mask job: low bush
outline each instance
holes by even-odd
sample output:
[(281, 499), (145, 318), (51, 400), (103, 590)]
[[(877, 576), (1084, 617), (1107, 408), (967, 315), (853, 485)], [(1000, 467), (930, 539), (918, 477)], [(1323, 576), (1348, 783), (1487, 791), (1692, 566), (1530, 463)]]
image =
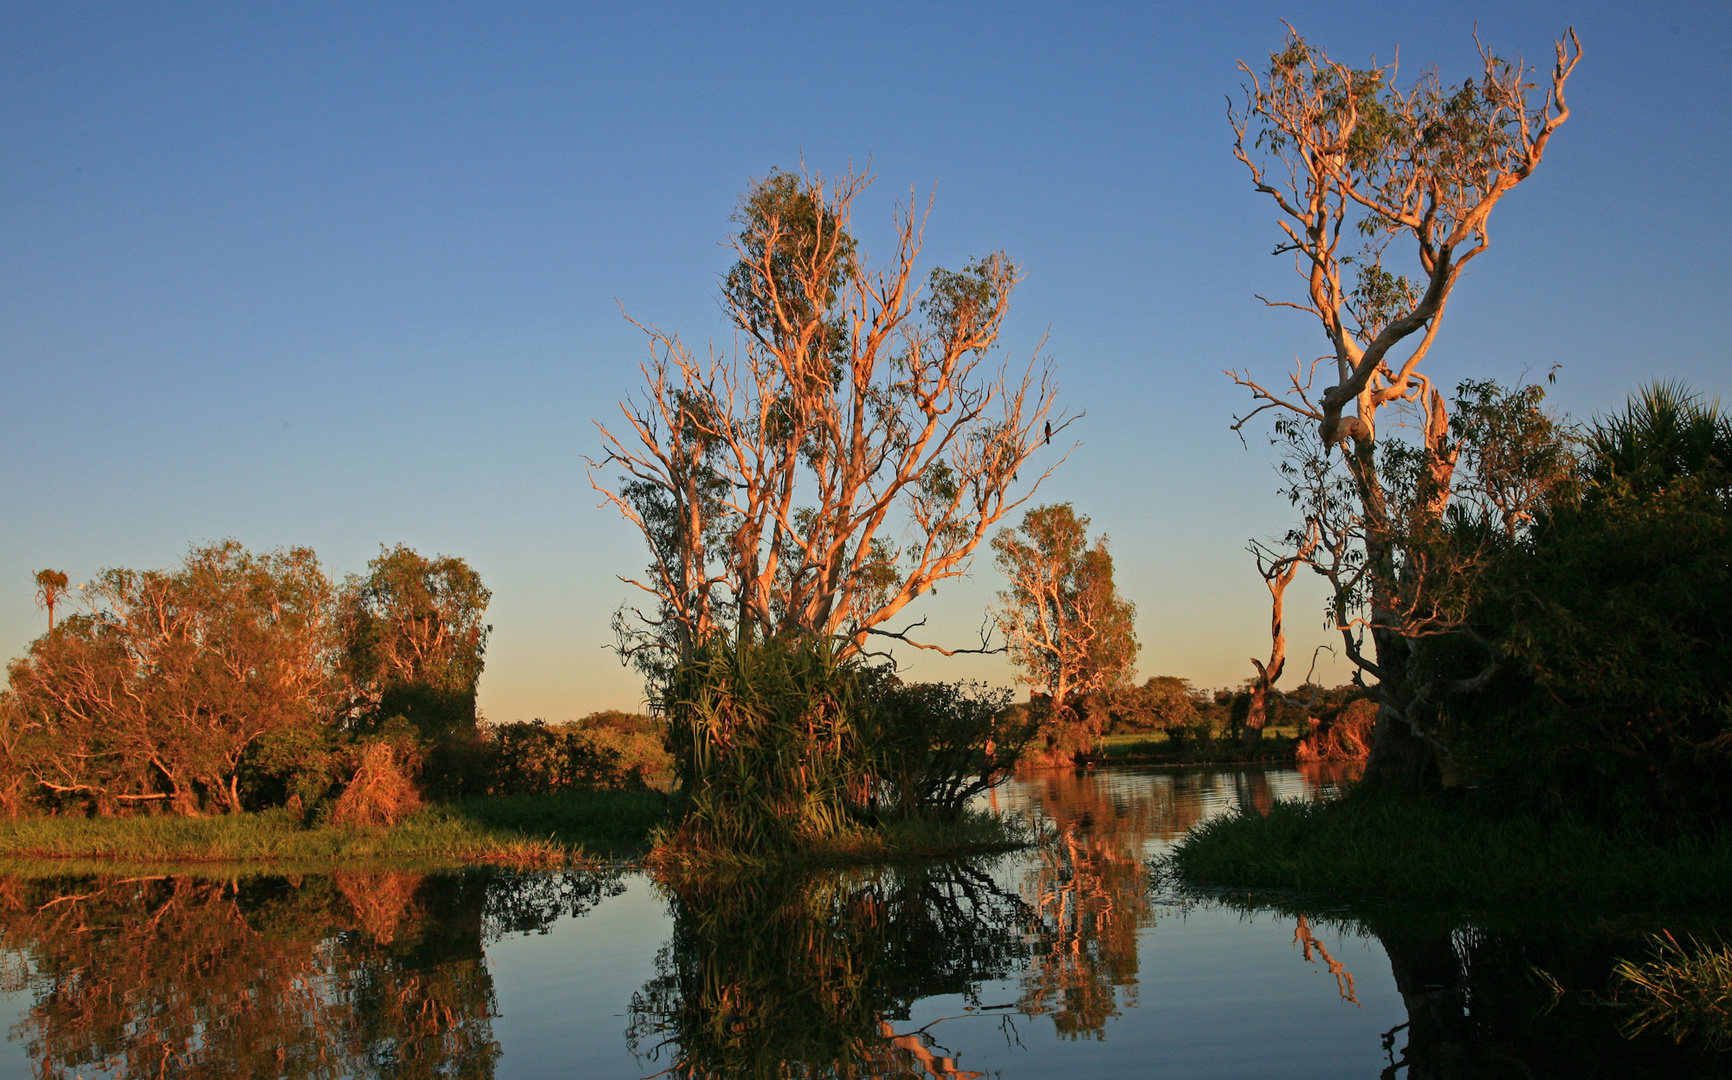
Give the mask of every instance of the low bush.
[(423, 802), (413, 777), (420, 764), (410, 743), (380, 739), (363, 743), (357, 749), (355, 770), (347, 785), (332, 807), (331, 819), (334, 824), (349, 826), (394, 826), (408, 814), (422, 807)]
[(1348, 703), (1333, 715), (1323, 718), (1307, 717), (1307, 733), (1295, 744), (1295, 756), (1298, 761), (1362, 760), (1368, 755), (1378, 710), (1376, 702), (1362, 698)]
[(951, 822), (960, 818), (971, 799), (1009, 777), (1039, 729), (1025, 710), (1009, 709), (1010, 690), (994, 690), (981, 683), (920, 683), (907, 685), (883, 678), (868, 696), (864, 728), (867, 803), (881, 802), (885, 809), (901, 817), (930, 817)]

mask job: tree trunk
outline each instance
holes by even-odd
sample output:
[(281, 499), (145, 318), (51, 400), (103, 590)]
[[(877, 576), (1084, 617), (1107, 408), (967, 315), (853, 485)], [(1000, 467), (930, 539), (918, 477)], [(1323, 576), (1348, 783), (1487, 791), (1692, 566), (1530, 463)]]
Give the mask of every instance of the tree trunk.
[(1378, 688), (1378, 715), (1363, 780), (1365, 785), (1398, 792), (1413, 793), (1440, 790), (1441, 775), (1434, 748), (1414, 731), (1407, 717), (1411, 704), (1407, 675), (1408, 642), (1396, 633), (1374, 630), (1381, 678)]
[(1252, 748), (1260, 743), (1267, 716), (1268, 679), (1265, 675), (1251, 688), (1249, 706), (1241, 733), (1241, 745), (1246, 748)]

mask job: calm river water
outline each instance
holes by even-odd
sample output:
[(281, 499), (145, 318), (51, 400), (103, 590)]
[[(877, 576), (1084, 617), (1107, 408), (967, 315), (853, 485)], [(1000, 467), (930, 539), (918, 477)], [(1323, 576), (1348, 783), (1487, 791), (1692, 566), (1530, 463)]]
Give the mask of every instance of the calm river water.
[(1618, 1033), (1618, 1010), (1599, 1003), (1614, 955), (1636, 955), (1652, 920), (1601, 912), (1480, 912), (1318, 908), (1293, 899), (1180, 898), (1150, 876), (1150, 862), (1200, 819), (1274, 799), (1326, 796), (1336, 778), (1288, 769), (1110, 770), (1088, 775), (1056, 772), (1010, 783), (995, 793), (999, 808), (1046, 819), (1050, 840), (1035, 851), (972, 862), (668, 889), (640, 873), (339, 873), (327, 877), (224, 879), (127, 876), (0, 879), (0, 1006), (11, 1013), (0, 1076), (587, 1077), (1347, 1077), (1724, 1076), (1726, 1061), (1652, 1033), (1632, 1042)]

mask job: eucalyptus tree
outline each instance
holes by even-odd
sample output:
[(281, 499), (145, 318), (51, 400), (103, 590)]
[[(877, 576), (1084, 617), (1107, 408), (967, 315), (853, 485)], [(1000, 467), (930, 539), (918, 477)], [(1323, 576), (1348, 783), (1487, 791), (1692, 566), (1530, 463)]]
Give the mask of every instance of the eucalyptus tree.
[[(1291, 256), (1304, 288), (1298, 300), (1265, 300), (1271, 306), (1298, 310), (1316, 318), (1328, 343), (1328, 353), (1309, 364), (1301, 362), (1279, 383), (1243, 370), (1227, 372), (1255, 402), (1234, 428), (1269, 409), (1311, 429), (1325, 459), (1339, 447), (1349, 505), (1339, 516), (1337, 559), (1331, 612), (1350, 661), (1379, 682), (1379, 720), (1366, 778), (1395, 786), (1418, 786), (1436, 780), (1437, 731), (1409, 676), (1418, 642), (1436, 629), (1405, 565), (1408, 535), (1430, 535), (1450, 504), (1459, 450), (1443, 393), (1435, 388), (1424, 365), (1464, 268), (1490, 248), (1490, 216), (1502, 199), (1537, 170), (1557, 129), (1571, 116), (1564, 91), (1582, 51), (1573, 30), (1555, 45), (1555, 64), (1541, 90), (1523, 61), (1503, 59), (1480, 45), (1481, 73), (1455, 87), (1430, 70), (1406, 89), (1397, 87), (1397, 64), (1349, 67), (1293, 32), (1261, 71), (1240, 65), (1248, 80), (1241, 103), (1229, 109), (1236, 157), (1277, 210), (1277, 254)], [(1411, 466), (1412, 491), (1399, 507), (1379, 448), (1400, 441), (1403, 422), (1418, 436), (1403, 463)]]
[(1078, 742), (1076, 699), (1119, 685), (1128, 678), (1139, 647), (1134, 634), (1135, 607), (1118, 593), (1113, 578), (1113, 561), (1104, 535), (1088, 541), (1089, 518), (1077, 515), (1068, 503), (1031, 508), (1016, 529), (1002, 529), (992, 542), (997, 566), (1010, 583), (999, 595), (997, 621), (1013, 661), (1023, 669), (1022, 680), (1045, 691), (1051, 710), (1051, 733), (1073, 750)]
[(1019, 273), (1002, 252), (917, 277), (925, 215), (903, 206), (894, 217), (892, 255), (883, 265), (870, 265), (852, 231), (851, 209), (873, 178), (853, 171), (834, 178), (776, 171), (750, 183), (735, 214), (734, 265), (722, 278), (720, 302), (736, 333), (735, 346), (696, 356), (675, 334), (644, 325), (651, 351), (640, 394), (621, 402), (618, 425), (597, 422), (606, 453), (589, 465), (592, 486), (645, 536), (651, 558), (646, 575), (626, 580), (651, 598), (646, 609), (628, 605), (615, 618), (622, 651), (654, 680), (718, 633), (753, 640), (792, 635), (836, 640), (844, 657), (860, 654), (876, 634), (931, 648), (886, 625), (915, 599), (963, 573), (991, 526), (1024, 502), (1051, 467), (1021, 486), (1019, 473), (1065, 420), (1056, 412), (1053, 372), (1035, 356), (1021, 367), (990, 363)]

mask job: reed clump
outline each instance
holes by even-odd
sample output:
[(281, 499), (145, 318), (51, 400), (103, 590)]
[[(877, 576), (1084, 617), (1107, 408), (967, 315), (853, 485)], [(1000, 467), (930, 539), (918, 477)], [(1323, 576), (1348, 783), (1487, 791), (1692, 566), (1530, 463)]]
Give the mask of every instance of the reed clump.
[(1630, 1009), (1622, 1024), (1625, 1035), (1632, 1038), (1647, 1030), (1656, 1030), (1681, 1043), (1688, 1039), (1698, 1040), (1717, 1053), (1732, 1049), (1732, 946), (1722, 943), (1710, 945), (1689, 937), (1687, 946), (1677, 941), (1669, 931), (1652, 935), (1653, 955), (1646, 961), (1621, 960), (1614, 969), (1618, 1001)]
[(877, 859), (912, 854), (949, 854), (1016, 847), (1023, 841), (1006, 823), (966, 812), (968, 798), (1008, 774), (1034, 732), (1006, 716), (1005, 702), (981, 687), (903, 686), (888, 673), (846, 657), (833, 641), (808, 638), (704, 643), (671, 671), (661, 698), (678, 789), (680, 820), (660, 832), (650, 861), (667, 867), (756, 866), (787, 861)]

